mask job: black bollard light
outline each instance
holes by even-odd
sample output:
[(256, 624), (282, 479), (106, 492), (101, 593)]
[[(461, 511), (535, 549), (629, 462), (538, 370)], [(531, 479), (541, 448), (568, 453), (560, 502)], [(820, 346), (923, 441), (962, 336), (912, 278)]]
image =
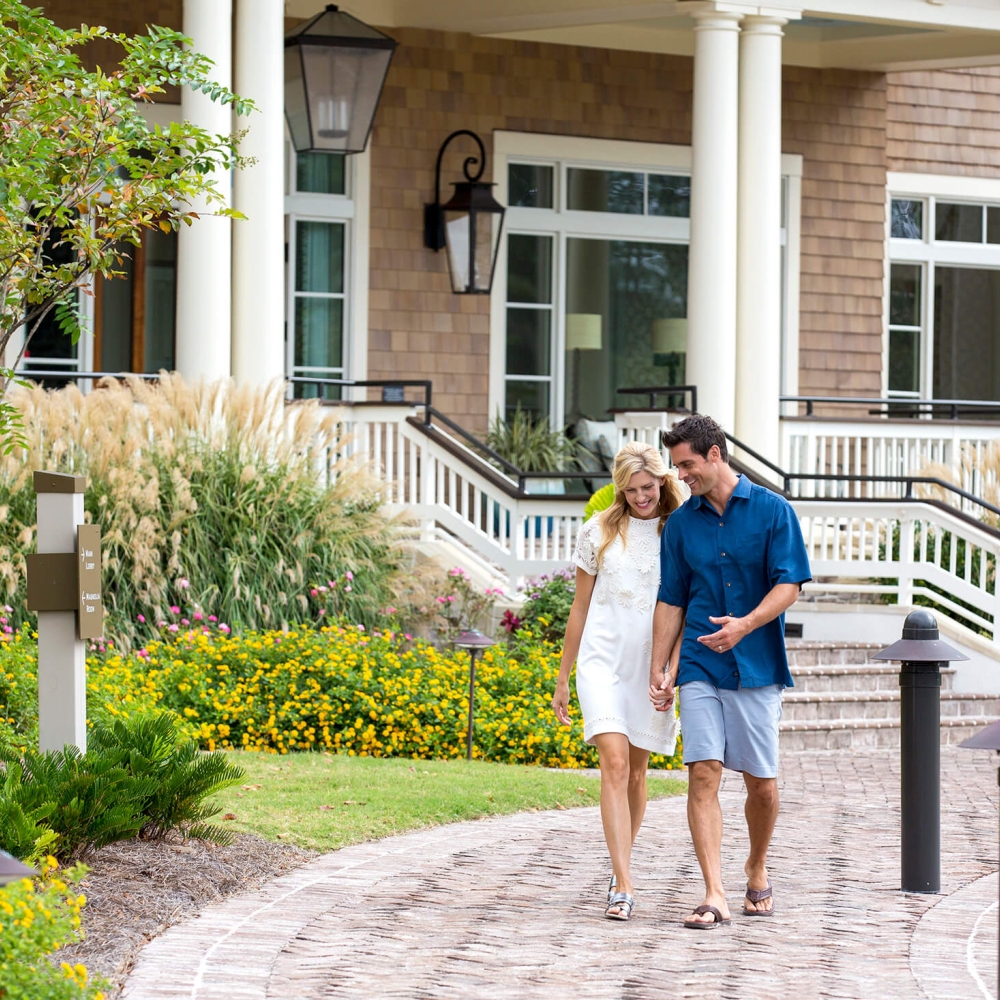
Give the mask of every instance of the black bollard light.
[(901, 850), (901, 890), (905, 892), (938, 893), (940, 889), (940, 670), (950, 662), (969, 659), (940, 638), (936, 618), (926, 609), (916, 609), (905, 618), (901, 639), (872, 657), (876, 660), (901, 661), (899, 677), (900, 690)]
[[(996, 751), (1000, 756), (1000, 720), (990, 724), (959, 744), (961, 748), (978, 749), (984, 749)], [(998, 933), (998, 996), (1000, 996), (1000, 933)], [(998, 785), (1000, 785), (1000, 770), (998, 770)], [(998, 911), (998, 919), (1000, 919), (1000, 911)]]
[(468, 713), (467, 744), (467, 760), (472, 760), (472, 755), (474, 728), (474, 713), (475, 679), (476, 674), (475, 663), (477, 651), (496, 646), (496, 641), (487, 636), (477, 629), (472, 629), (459, 633), (452, 641), (452, 645), (456, 648), (469, 650), (470, 656), (469, 704)]

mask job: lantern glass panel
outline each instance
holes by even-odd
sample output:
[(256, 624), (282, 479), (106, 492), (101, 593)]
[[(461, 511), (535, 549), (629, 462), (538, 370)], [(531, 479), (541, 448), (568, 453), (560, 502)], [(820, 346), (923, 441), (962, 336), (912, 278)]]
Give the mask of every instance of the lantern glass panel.
[(392, 54), (392, 50), (303, 44), (301, 48), (308, 115), (311, 127), (311, 149), (346, 153), (363, 151)]
[(502, 216), (498, 213), (475, 210), (449, 210), (445, 207), (445, 230), (453, 288), (455, 293), (489, 293), (494, 261), (500, 234)]
[(286, 116), (293, 145), (296, 150), (308, 150), (311, 145), (308, 111), (307, 107), (301, 57), (297, 46), (285, 48), (285, 86), (284, 90)]

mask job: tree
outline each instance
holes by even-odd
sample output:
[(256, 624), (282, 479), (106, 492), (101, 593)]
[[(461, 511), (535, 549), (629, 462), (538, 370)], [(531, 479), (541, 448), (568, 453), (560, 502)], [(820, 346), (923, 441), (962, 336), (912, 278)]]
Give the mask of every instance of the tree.
[[(75, 339), (81, 334), (76, 305), (79, 289), (87, 290), (93, 276), (118, 277), (129, 244), (139, 246), (144, 230), (158, 227), (166, 231), (191, 224), (199, 217), (190, 207), (201, 198), (222, 216), (242, 217), (226, 205), (213, 180), (214, 172), (249, 165), (236, 151), (237, 135), (213, 135), (187, 122), (149, 128), (139, 108), (168, 86), (192, 87), (245, 116), (253, 106), (210, 79), (211, 60), (183, 47), (189, 40), (173, 30), (150, 26), (147, 35), (132, 37), (85, 25), (73, 30), (62, 29), (17, 0), (0, 0), (0, 362), (16, 332), (23, 330), (25, 342), (11, 367), (0, 367), (0, 448), (10, 451), (22, 436), (17, 411), (5, 398), (16, 368), (40, 323), (53, 312), (62, 332)], [(97, 38), (116, 41), (123, 54), (119, 65), (110, 71), (85, 69), (78, 54), (82, 46)]]

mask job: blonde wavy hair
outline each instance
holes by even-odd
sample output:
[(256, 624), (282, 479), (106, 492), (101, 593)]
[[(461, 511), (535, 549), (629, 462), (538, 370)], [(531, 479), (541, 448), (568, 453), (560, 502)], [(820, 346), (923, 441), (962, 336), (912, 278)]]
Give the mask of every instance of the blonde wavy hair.
[(676, 479), (666, 467), (659, 451), (653, 446), (638, 442), (630, 442), (621, 448), (614, 458), (612, 477), (615, 488), (615, 497), (612, 504), (598, 515), (601, 532), (601, 539), (597, 553), (597, 562), (600, 567), (605, 552), (616, 537), (621, 537), (623, 548), (627, 543), (626, 538), (631, 510), (625, 496), (625, 490), (634, 475), (643, 472), (650, 474), (653, 478), (662, 480), (658, 508), (659, 519), (658, 534), (670, 513), (682, 503), (683, 497)]

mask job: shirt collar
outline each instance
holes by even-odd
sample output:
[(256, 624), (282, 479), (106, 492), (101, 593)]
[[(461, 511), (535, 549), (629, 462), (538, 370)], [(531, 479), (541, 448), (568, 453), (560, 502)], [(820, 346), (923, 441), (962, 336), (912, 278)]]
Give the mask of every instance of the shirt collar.
[[(733, 492), (732, 497), (748, 498), (751, 494), (751, 484), (748, 478), (744, 474), (739, 474), (737, 484)], [(690, 501), (695, 510), (708, 503), (703, 496), (691, 496)]]

